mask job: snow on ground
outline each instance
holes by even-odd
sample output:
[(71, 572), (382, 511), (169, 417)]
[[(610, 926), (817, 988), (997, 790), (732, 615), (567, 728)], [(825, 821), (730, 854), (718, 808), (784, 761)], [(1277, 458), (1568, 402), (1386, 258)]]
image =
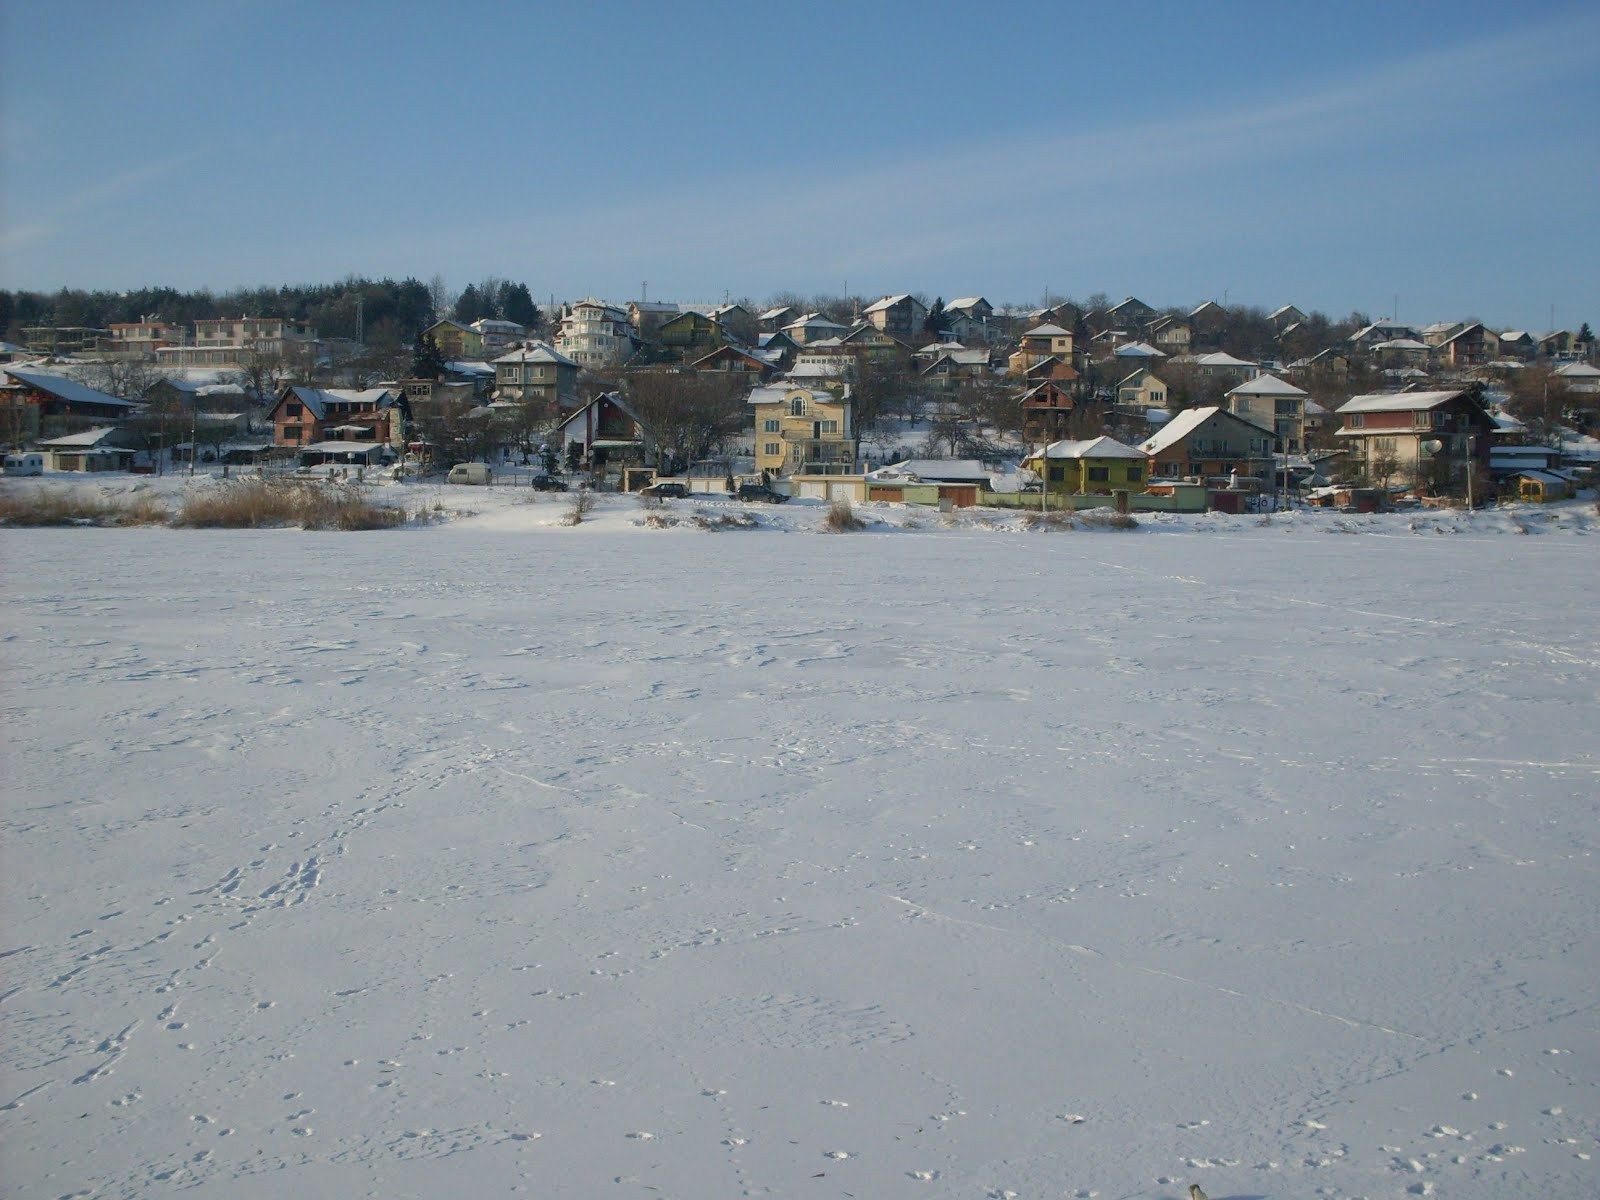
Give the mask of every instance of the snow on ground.
[(399, 1196), (1184, 1197), (1192, 1180), (1217, 1197), (1588, 1197), (1600, 1193), (1595, 714), (1600, 688), (1594, 505), (1506, 513), (1150, 519), (1130, 533), (1025, 531), (1015, 516), (862, 506), (885, 534), (819, 535), (820, 505), (751, 506), (765, 529), (716, 533), (639, 525), (648, 513), (686, 516), (716, 505), (608, 499), (578, 528), (560, 525), (566, 499), (489, 490), (396, 488), (411, 509), (440, 505), (448, 520), (393, 532), (4, 530), (5, 821), (0, 959), (0, 1141), (7, 1192), (20, 1196)]

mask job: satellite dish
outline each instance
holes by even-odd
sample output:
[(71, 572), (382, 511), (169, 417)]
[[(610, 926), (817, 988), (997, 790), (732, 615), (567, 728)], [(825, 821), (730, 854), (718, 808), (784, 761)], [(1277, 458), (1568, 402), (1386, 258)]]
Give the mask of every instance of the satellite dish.
[(1444, 443), (1438, 439), (1429, 439), (1420, 442), (1419, 449), (1429, 456), (1439, 453), (1444, 447)]

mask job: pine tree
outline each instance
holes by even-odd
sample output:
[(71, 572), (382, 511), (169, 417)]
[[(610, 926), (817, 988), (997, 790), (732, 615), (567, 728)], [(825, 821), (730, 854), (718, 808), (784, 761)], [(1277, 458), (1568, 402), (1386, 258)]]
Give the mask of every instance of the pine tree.
[(942, 340), (949, 327), (949, 320), (945, 312), (942, 298), (937, 298), (929, 310), (924, 322), (924, 331), (932, 336), (937, 340)]
[(469, 325), (485, 317), (493, 316), (492, 298), (482, 296), (476, 286), (469, 283), (458, 298), (455, 305), (455, 319), (462, 324)]
[(437, 343), (431, 334), (419, 333), (414, 341), (411, 374), (412, 378), (437, 380), (444, 374), (445, 364), (443, 356)]
[(539, 311), (526, 284), (522, 283), (507, 283), (502, 284), (499, 300), (499, 305), (504, 319), (521, 324), (531, 332), (536, 332), (541, 322)]

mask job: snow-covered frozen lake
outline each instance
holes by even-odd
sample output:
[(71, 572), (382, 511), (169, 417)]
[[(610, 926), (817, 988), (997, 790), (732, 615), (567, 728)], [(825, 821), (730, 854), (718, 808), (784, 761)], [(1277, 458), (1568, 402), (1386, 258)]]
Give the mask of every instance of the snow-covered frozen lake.
[(555, 500), (394, 533), (0, 530), (4, 569), (3, 1184), (15, 1197), (362, 1196), (1187, 1197), (1190, 1181), (1219, 1197), (1592, 1197), (1600, 1193), (1600, 987), (1599, 522), (1579, 515), (1528, 537), (1487, 516), (1413, 530), (1405, 518), (1156, 524), (1128, 533), (992, 531), (976, 516), (912, 531), (819, 536), (799, 504), (762, 514), (788, 532), (644, 529), (619, 501), (576, 530), (554, 526)]

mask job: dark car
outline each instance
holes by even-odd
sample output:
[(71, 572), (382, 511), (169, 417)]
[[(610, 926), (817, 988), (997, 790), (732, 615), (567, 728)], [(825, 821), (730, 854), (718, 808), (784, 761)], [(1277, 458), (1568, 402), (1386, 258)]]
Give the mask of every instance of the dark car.
[(644, 496), (661, 499), (670, 498), (687, 498), (690, 494), (690, 490), (686, 484), (679, 482), (658, 482), (642, 488), (640, 494)]
[(738, 499), (742, 501), (751, 501), (771, 503), (784, 503), (788, 498), (785, 494), (778, 492), (763, 484), (752, 484), (748, 483), (739, 485), (737, 492)]
[(550, 492), (564, 492), (568, 490), (568, 485), (564, 480), (547, 474), (542, 474), (531, 477), (530, 484), (534, 490)]

